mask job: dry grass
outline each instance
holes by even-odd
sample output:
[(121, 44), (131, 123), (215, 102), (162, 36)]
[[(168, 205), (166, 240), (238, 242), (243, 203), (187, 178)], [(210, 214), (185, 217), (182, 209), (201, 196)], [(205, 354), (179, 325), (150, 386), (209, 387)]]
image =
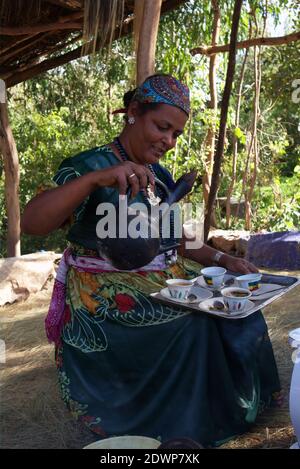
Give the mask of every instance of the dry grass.
[[(293, 365), (291, 358), (292, 350), (288, 342), (288, 334), (292, 329), (300, 327), (299, 297), (300, 287), (297, 287), (289, 293), (264, 309), (264, 316), (268, 325), (269, 333), (273, 346), (282, 386), (284, 393), (284, 400), (283, 407), (266, 410), (262, 415), (258, 417), (257, 421), (251, 432), (241, 436), (221, 447), (224, 448), (289, 448), (296, 440), (289, 414), (289, 390)], [(300, 272), (280, 272), (284, 275), (299, 276)]]
[(0, 308), (1, 328), (1, 337), (5, 340), (7, 352), (5, 365), (1, 364), (1, 405), (0, 409), (1, 421), (1, 448), (80, 448), (89, 443), (95, 441), (94, 436), (87, 430), (76, 424), (65, 408), (59, 393), (54, 357), (53, 346), (48, 344), (44, 331), (44, 319), (48, 308), (51, 291), (51, 284), (48, 288), (36, 294), (31, 296), (29, 300)]
[[(59, 394), (56, 371), (53, 358), (53, 346), (48, 344), (44, 331), (44, 319), (48, 307), (51, 291), (51, 283), (44, 290), (30, 297), (27, 301), (0, 308), (1, 338), (5, 340), (7, 352), (5, 364), (1, 364), (0, 410), (1, 426), (0, 448), (81, 448), (97, 439), (86, 429), (77, 424), (66, 410)], [(299, 303), (299, 286), (283, 298), (268, 307), (264, 311), (273, 345), (282, 384), (285, 394), (283, 408), (266, 410), (258, 419), (252, 431), (222, 446), (222, 448), (288, 448), (296, 439), (291, 425), (288, 408), (289, 387), (293, 365), (291, 358), (292, 351), (288, 343), (288, 331), (300, 326)], [(296, 275), (293, 271), (290, 275)]]

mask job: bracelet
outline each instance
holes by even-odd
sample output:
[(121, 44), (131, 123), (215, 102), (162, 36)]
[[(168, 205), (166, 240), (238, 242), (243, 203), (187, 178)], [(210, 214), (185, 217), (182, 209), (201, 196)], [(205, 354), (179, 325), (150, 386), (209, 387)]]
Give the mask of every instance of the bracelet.
[(219, 265), (219, 262), (221, 258), (224, 254), (223, 252), (219, 251), (218, 250), (214, 256), (213, 256), (212, 260), (214, 264)]

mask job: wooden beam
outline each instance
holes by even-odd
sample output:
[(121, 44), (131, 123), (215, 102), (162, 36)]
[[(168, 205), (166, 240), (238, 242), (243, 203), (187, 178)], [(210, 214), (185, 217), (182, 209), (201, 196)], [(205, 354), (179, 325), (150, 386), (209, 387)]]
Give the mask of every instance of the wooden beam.
[[(46, 60), (30, 68), (19, 73), (13, 73), (5, 78), (6, 86), (8, 88), (13, 86), (28, 79), (30, 79), (40, 74), (57, 67), (89, 54), (93, 52), (93, 45), (91, 41), (90, 48), (85, 54), (82, 54), (82, 46), (61, 56)], [(170, 0), (163, 2), (160, 15), (164, 14), (186, 2), (188, 0)], [(115, 32), (114, 40), (118, 39), (131, 33), (132, 31), (132, 25), (133, 21), (129, 21), (125, 20), (120, 34), (119, 29)], [(96, 51), (100, 51), (101, 47), (98, 43), (96, 46)]]
[(0, 27), (0, 35), (9, 35), (7, 36), (24, 35), (33, 33), (37, 34), (46, 31), (66, 29), (82, 29), (82, 23), (76, 23), (76, 20), (82, 19), (84, 15), (84, 11), (78, 11), (59, 17), (56, 22), (45, 24), (35, 24), (30, 26), (20, 27)]
[[(256, 46), (275, 46), (287, 44), (296, 41), (300, 40), (300, 31), (284, 36), (276, 37), (263, 37), (250, 39), (238, 42), (237, 45), (237, 49), (241, 49)], [(219, 53), (224, 52), (228, 52), (230, 45), (226, 44), (227, 45), (209, 46), (203, 46), (195, 48), (190, 51), (191, 54), (194, 55), (200, 54), (209, 56), (210, 55)]]
[(32, 26), (28, 26), (20, 28), (18, 27), (0, 27), (0, 35), (9, 36), (13, 36), (30, 34), (34, 34), (48, 31), (71, 30), (82, 30), (82, 23), (76, 22), (63, 23), (57, 22), (52, 23), (43, 24)]
[(50, 70), (63, 65), (73, 60), (77, 59), (81, 57), (82, 47), (79, 47), (69, 52), (58, 57), (46, 60), (28, 69), (18, 73), (12, 73), (9, 77), (5, 77), (6, 86), (8, 88), (33, 77)]
[(13, 46), (10, 48), (8, 53), (0, 55), (0, 64), (2, 64), (9, 59), (15, 56), (20, 54), (20, 52), (23, 52), (27, 49), (31, 49), (32, 46), (38, 42), (42, 41), (45, 38), (52, 34), (52, 32), (46, 32), (48, 33), (43, 33), (28, 37), (27, 35), (27, 42), (24, 44), (25, 41), (21, 41), (23, 42), (20, 44), (18, 42), (16, 47)]
[[(45, 33), (40, 33), (30, 36), (25, 36), (21, 41), (17, 41), (7, 48), (7, 53), (0, 52), (0, 63), (1, 65), (6, 61), (12, 57), (11, 63), (13, 60), (17, 60), (21, 52), (24, 56), (24, 51), (29, 50), (32, 46), (40, 41), (42, 42), (44, 39), (52, 35), (54, 31), (49, 31)], [(84, 14), (81, 12), (77, 12), (70, 14), (60, 18), (59, 21), (63, 22), (68, 20), (82, 18)], [(44, 53), (39, 55), (41, 56), (45, 55), (51, 51), (53, 54), (53, 46), (47, 47), (47, 43), (46, 45)], [(10, 66), (2, 73), (6, 74), (1, 76), (3, 78), (10, 75)], [(75, 41), (72, 40), (64, 44), (67, 46)], [(58, 50), (64, 48), (59, 44)], [(65, 40), (67, 36), (65, 36), (60, 40)], [(19, 71), (19, 68), (14, 70)], [(30, 63), (33, 64), (32, 60)]]
[(84, 0), (46, 0), (47, 2), (48, 3), (63, 7), (64, 8), (68, 8), (72, 10), (81, 9), (85, 8), (84, 7)]
[[(5, 80), (7, 88), (11, 87), (17, 84), (47, 71), (63, 65), (81, 57), (88, 55), (92, 52), (93, 44), (93, 40), (89, 43), (89, 47), (90, 46), (85, 54), (82, 54), (82, 48), (81, 46), (61, 56), (46, 60), (32, 67), (19, 73), (13, 72), (8, 76), (0, 76), (2, 78)], [(132, 22), (122, 27), (122, 31), (121, 33), (117, 30), (115, 33), (114, 40), (129, 34), (132, 30)], [(96, 51), (101, 49), (100, 43), (96, 45)]]
[(33, 38), (37, 36), (39, 34), (34, 34), (31, 36), (26, 35), (14, 41), (9, 42), (9, 44), (4, 45), (6, 46), (1, 46), (1, 37), (0, 40), (0, 54), (3, 54), (10, 50), (12, 48), (21, 43)]
[(146, 77), (153, 74), (155, 70), (155, 55), (157, 36), (160, 18), (162, 0), (144, 0), (144, 6), (143, 17), (140, 26), (137, 57), (137, 65), (136, 84), (138, 85), (142, 83)]
[(1, 77), (5, 80), (13, 74), (22, 72), (26, 70), (39, 63), (41, 58), (50, 53), (53, 53), (64, 49), (68, 46), (78, 41), (83, 38), (82, 37), (80, 33), (78, 36), (73, 38), (66, 43), (56, 44), (52, 46), (49, 45), (48, 48), (39, 54), (35, 55), (30, 61), (25, 63), (21, 65), (17, 68), (13, 68), (13, 70), (9, 69), (2, 72), (2, 68), (0, 65), (0, 73)]
[(17, 151), (11, 128), (9, 122), (6, 99), (1, 99), (0, 106), (0, 151), (2, 154), (4, 162), (5, 182), (5, 192), (6, 210), (8, 221), (7, 246), (7, 256), (10, 257), (20, 256), (21, 252), (20, 247), (20, 212), (18, 192), (19, 190), (19, 164)]

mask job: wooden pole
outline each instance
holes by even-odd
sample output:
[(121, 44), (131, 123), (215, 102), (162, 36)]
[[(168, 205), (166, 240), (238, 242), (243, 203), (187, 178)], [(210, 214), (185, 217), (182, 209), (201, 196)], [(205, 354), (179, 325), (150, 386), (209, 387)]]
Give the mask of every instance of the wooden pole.
[(137, 56), (136, 79), (137, 85), (141, 84), (147, 76), (152, 75), (155, 71), (155, 55), (157, 36), (162, 4), (162, 0), (144, 0), (144, 8), (142, 20), (140, 26)]
[(134, 15), (133, 28), (134, 44), (134, 48), (135, 56), (137, 57), (138, 50), (139, 44), (139, 37), (141, 29), (141, 25), (143, 20), (144, 8), (145, 0), (135, 0), (134, 7)]
[[(232, 169), (231, 180), (226, 196), (226, 229), (230, 229), (231, 217), (231, 197), (236, 183), (237, 171), (238, 149), (238, 139), (235, 133), (233, 133), (232, 145), (233, 149), (232, 162)], [(242, 92), (246, 67), (248, 56), (249, 49), (246, 49), (245, 54), (242, 65), (239, 81), (237, 88), (238, 89), (237, 96), (237, 100), (235, 114), (235, 120), (234, 124), (235, 128), (238, 128), (240, 124), (240, 112), (242, 97)], [(239, 207), (239, 203), (236, 212), (236, 216), (238, 215)]]
[(20, 239), (20, 212), (18, 192), (19, 186), (19, 164), (16, 146), (9, 122), (7, 107), (6, 93), (4, 81), (0, 80), (0, 149), (4, 161), (5, 183), (5, 191), (6, 211), (8, 220), (7, 243), (7, 257), (21, 256)]
[(227, 117), (231, 92), (235, 69), (236, 44), (241, 10), (243, 0), (235, 0), (232, 22), (228, 63), (226, 79), (222, 102), (220, 119), (219, 134), (214, 160), (213, 172), (212, 177), (208, 203), (206, 208), (204, 228), (204, 240), (207, 241), (210, 227), (211, 216), (218, 188), (225, 141)]
[[(206, 137), (205, 138), (205, 169), (202, 180), (204, 204), (207, 205), (209, 196), (213, 166), (215, 148), (216, 132), (216, 119), (218, 103), (217, 86), (217, 55), (212, 55), (209, 59), (210, 62), (209, 67), (210, 102), (208, 108), (212, 110), (212, 121), (208, 128)], [(212, 0), (213, 22), (212, 43), (212, 47), (218, 44), (219, 39), (221, 16), (218, 0)], [(216, 226), (215, 214), (213, 210), (211, 221), (212, 225)]]

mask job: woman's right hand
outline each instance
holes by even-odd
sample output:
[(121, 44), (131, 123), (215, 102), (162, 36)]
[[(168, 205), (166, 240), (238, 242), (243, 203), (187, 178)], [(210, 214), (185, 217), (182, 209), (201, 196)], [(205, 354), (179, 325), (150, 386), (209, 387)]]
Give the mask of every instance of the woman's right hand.
[(21, 228), (23, 233), (42, 236), (47, 235), (62, 226), (68, 218), (81, 203), (95, 190), (99, 187), (115, 187), (119, 189), (121, 195), (126, 194), (129, 185), (131, 186), (132, 194), (132, 198), (136, 196), (140, 190), (146, 189), (149, 183), (154, 187), (154, 176), (146, 166), (127, 161), (105, 169), (93, 171), (72, 180), (58, 187), (45, 192), (36, 196), (26, 205), (21, 220)]
[(106, 169), (95, 171), (93, 175), (95, 183), (98, 187), (117, 187), (119, 191), (120, 195), (125, 195), (130, 185), (133, 199), (141, 189), (146, 189), (149, 183), (153, 190), (155, 183), (154, 176), (146, 166), (134, 163), (135, 162), (125, 161), (125, 162), (118, 164)]

